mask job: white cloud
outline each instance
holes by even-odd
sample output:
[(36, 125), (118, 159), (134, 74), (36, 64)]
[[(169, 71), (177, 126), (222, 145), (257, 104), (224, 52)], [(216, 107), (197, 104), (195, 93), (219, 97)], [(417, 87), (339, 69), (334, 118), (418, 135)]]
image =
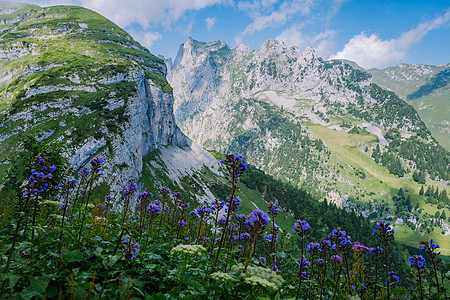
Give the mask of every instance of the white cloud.
[(252, 21), (236, 39), (241, 39), (246, 35), (250, 35), (263, 30), (269, 27), (282, 26), (294, 16), (299, 14), (303, 15), (307, 15), (311, 12), (311, 8), (313, 4), (313, 0), (295, 0), (282, 2), (277, 9), (273, 6), (279, 1), (265, 0), (254, 0), (256, 1), (239, 3), (238, 8), (249, 15)]
[(150, 49), (154, 43), (155, 42), (162, 39), (162, 35), (160, 33), (156, 32), (146, 32), (130, 30), (130, 35), (132, 35), (134, 39), (144, 46)]
[(217, 19), (213, 17), (211, 18), (206, 18), (205, 20), (208, 31), (211, 31), (217, 20)]
[(120, 0), (81, 0), (84, 6), (94, 10), (109, 18), (120, 26), (125, 27), (137, 22), (146, 29), (152, 24), (162, 24), (169, 27), (173, 23), (177, 21), (188, 11), (193, 11), (217, 4), (224, 4), (229, 3), (229, 0), (195, 0), (191, 1), (181, 0), (130, 0), (126, 1)]
[(189, 1), (185, 0), (129, 0), (125, 1), (121, 0), (30, 0), (25, 2), (34, 3), (43, 6), (62, 4), (66, 4), (79, 5), (93, 10), (101, 14), (114, 22), (121, 27), (126, 27), (136, 23), (140, 25), (146, 30), (151, 25), (157, 25), (161, 24), (168, 27), (182, 18), (186, 12), (198, 10), (218, 4), (228, 5), (232, 3), (232, 0), (193, 0)]
[(379, 68), (388, 66), (399, 62), (407, 56), (407, 52), (413, 45), (421, 40), (426, 34), (432, 30), (437, 29), (449, 22), (450, 18), (450, 11), (447, 11), (443, 16), (437, 17), (431, 21), (419, 24), (416, 28), (404, 33), (396, 39), (386, 40), (381, 39), (377, 34), (368, 35), (363, 32), (351, 38), (341, 51), (330, 57), (332, 59), (338, 58), (342, 59), (346, 59), (354, 61), (364, 68), (371, 68), (375, 67)]
[(327, 30), (316, 35), (307, 35), (302, 32), (303, 25), (295, 25), (288, 28), (281, 33), (276, 39), (285, 42), (289, 46), (297, 46), (301, 50), (309, 46), (314, 48), (317, 54), (321, 57), (327, 57), (331, 54), (331, 50), (334, 46), (334, 39), (336, 35), (336, 31), (331, 30)]

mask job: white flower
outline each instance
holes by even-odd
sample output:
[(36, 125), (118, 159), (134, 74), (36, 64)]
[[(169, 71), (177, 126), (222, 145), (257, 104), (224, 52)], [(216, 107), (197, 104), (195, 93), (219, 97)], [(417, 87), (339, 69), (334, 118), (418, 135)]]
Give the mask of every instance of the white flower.
[(228, 273), (218, 272), (216, 272), (211, 274), (211, 277), (216, 280), (230, 281), (234, 281), (234, 277)]
[(173, 255), (179, 253), (193, 255), (199, 255), (205, 252), (206, 252), (206, 250), (203, 246), (199, 245), (178, 245), (171, 250), (171, 255)]

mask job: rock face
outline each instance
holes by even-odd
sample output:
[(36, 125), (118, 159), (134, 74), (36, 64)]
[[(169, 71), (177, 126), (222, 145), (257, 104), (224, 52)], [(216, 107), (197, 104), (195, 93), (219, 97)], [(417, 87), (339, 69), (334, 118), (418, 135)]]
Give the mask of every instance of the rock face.
[[(10, 160), (20, 148), (20, 138), (26, 134), (32, 134), (47, 142), (59, 142), (67, 145), (66, 155), (72, 167), (77, 170), (86, 164), (94, 156), (103, 155), (106, 162), (104, 180), (116, 191), (130, 178), (138, 179), (142, 175), (144, 157), (149, 151), (171, 144), (177, 146), (186, 145), (188, 141), (177, 126), (173, 112), (174, 100), (171, 89), (165, 78), (166, 68), (164, 61), (156, 57), (132, 39), (128, 34), (111, 22), (91, 11), (77, 7), (58, 6), (28, 10), (21, 7), (4, 10), (2, 18), (13, 21), (4, 22), (5, 28), (0, 36), (0, 148), (0, 174), (6, 172)], [(19, 13), (15, 18), (7, 17)]]
[[(338, 191), (344, 200), (359, 196), (369, 190), (376, 198), (380, 194), (388, 196), (389, 188), (367, 190), (363, 180), (384, 181), (375, 164), (382, 164), (395, 172), (388, 162), (375, 159), (377, 148), (405, 168), (426, 170), (432, 179), (448, 180), (450, 155), (437, 144), (413, 107), (394, 94), (373, 83), (371, 74), (340, 61), (323, 61), (312, 48), (306, 48), (302, 53), (297, 47), (287, 47), (282, 41), (268, 40), (259, 50), (251, 51), (243, 44), (232, 50), (223, 42), (203, 43), (189, 38), (181, 47), (173, 64), (168, 64), (168, 80), (174, 88), (175, 114), (179, 126), (186, 135), (207, 149), (243, 154), (249, 162), (280, 178), (315, 191), (325, 197), (336, 198), (334, 192)], [(421, 163), (435, 159), (442, 162), (436, 164)]]

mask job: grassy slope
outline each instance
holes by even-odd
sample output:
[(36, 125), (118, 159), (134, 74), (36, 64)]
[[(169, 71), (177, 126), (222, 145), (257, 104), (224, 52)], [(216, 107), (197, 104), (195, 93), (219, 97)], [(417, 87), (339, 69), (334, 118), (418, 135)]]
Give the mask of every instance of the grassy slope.
[(421, 118), (425, 123), (433, 135), (443, 147), (450, 151), (450, 134), (449, 130), (450, 124), (449, 125), (450, 119), (449, 115), (450, 109), (450, 84), (445, 87), (434, 91), (429, 95), (421, 97), (420, 98), (408, 101), (418, 112)]
[[(362, 168), (368, 176), (364, 179), (358, 178), (352, 174), (351, 169), (343, 167), (342, 172), (345, 173), (345, 177), (351, 178), (353, 182), (357, 181), (357, 188), (368, 193), (372, 192), (376, 195), (361, 197), (359, 201), (368, 202), (378, 199), (383, 199), (387, 201), (391, 201), (392, 196), (396, 194), (399, 188), (401, 188), (411, 194), (411, 198), (413, 205), (417, 204), (429, 214), (434, 215), (437, 210), (436, 206), (424, 203), (426, 197), (417, 195), (420, 189), (420, 185), (413, 181), (410, 174), (406, 175), (403, 178), (390, 174), (387, 168), (375, 163), (371, 158), (362, 151), (360, 145), (364, 143), (368, 144), (376, 142), (376, 136), (372, 135), (359, 135), (353, 134), (347, 135), (345, 132), (333, 130), (319, 125), (308, 124), (308, 128), (312, 131), (314, 135), (321, 138), (332, 152), (334, 160), (342, 164), (348, 164), (354, 167)], [(405, 225), (396, 225), (397, 232), (396, 236), (396, 240), (409, 246), (417, 247), (418, 241), (433, 238), (441, 244), (443, 254), (450, 255), (450, 240), (447, 236), (443, 236), (440, 231), (434, 230), (432, 234), (422, 236), (414, 232)], [(428, 183), (439, 187), (440, 190), (445, 189), (450, 190), (448, 187), (444, 186), (437, 182), (430, 182), (428, 179)], [(351, 193), (356, 189), (348, 185), (347, 191)], [(345, 192), (345, 187), (340, 188)]]
[[(449, 121), (450, 101), (449, 102), (450, 89), (450, 85), (447, 84), (447, 86), (436, 90), (431, 94), (412, 100), (406, 100), (409, 104), (413, 105), (419, 115), (433, 135), (443, 147), (450, 151), (450, 133), (448, 129), (450, 125), (445, 125), (439, 124), (443, 121)], [(403, 99), (407, 99), (407, 96), (419, 90), (421, 86), (425, 85), (434, 75), (445, 69), (445, 66), (428, 66), (433, 69), (433, 73), (419, 77), (415, 80), (393, 80), (385, 74), (385, 71), (392, 69), (394, 71), (400, 67), (396, 66), (385, 70), (373, 69), (367, 70), (373, 77), (373, 81), (382, 87), (395, 92), (397, 94)]]

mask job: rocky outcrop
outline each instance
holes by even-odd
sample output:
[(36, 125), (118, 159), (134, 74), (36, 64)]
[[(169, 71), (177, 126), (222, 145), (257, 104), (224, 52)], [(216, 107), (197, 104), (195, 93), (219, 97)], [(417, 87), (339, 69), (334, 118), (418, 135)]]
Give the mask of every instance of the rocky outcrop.
[[(32, 134), (44, 142), (59, 142), (66, 146), (65, 155), (75, 172), (96, 156), (102, 155), (105, 160), (105, 176), (100, 180), (107, 183), (113, 191), (119, 191), (128, 179), (140, 179), (144, 167), (143, 158), (151, 151), (167, 145), (182, 146), (189, 142), (177, 126), (173, 112), (174, 99), (166, 80), (166, 67), (163, 61), (152, 54), (114, 24), (94, 12), (82, 8), (58, 6), (40, 9), (39, 12), (31, 11), (16, 22), (27, 22), (28, 26), (16, 26), (7, 33), (0, 35), (0, 58), (2, 65), (0, 72), (0, 142), (0, 174), (5, 171), (10, 159), (20, 147), (20, 137), (25, 134)], [(105, 24), (104, 28), (98, 28), (99, 24)], [(40, 20), (35, 25), (33, 20)], [(72, 13), (76, 16), (71, 20)]]

